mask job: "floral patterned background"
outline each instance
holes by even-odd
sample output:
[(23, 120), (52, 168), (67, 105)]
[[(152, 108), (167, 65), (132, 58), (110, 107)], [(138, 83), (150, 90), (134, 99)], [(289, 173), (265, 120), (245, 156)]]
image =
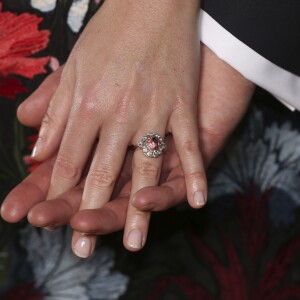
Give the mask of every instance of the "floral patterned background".
[[(277, 300), (300, 299), (300, 146), (300, 115), (287, 110), (261, 89), (254, 96), (252, 105), (245, 119), (213, 164), (209, 173), (210, 188), (208, 205), (200, 211), (192, 210), (183, 205), (167, 212), (155, 214), (152, 221), (148, 245), (139, 253), (130, 253), (123, 249), (121, 233), (102, 238), (94, 256), (86, 260), (76, 258), (70, 251), (70, 229), (66, 227), (53, 232), (33, 228), (24, 222), (12, 225), (0, 220), (0, 299), (8, 300), (17, 299), (34, 300), (45, 299), (54, 300), (73, 299), (172, 300), (202, 299), (247, 300)], [(8, 0), (0, 2), (0, 195), (2, 200), (10, 189), (37, 166), (28, 158), (36, 138), (36, 129), (23, 128), (16, 120), (16, 108), (40, 83), (46, 76), (64, 62), (84, 25), (102, 1), (74, 0)]]

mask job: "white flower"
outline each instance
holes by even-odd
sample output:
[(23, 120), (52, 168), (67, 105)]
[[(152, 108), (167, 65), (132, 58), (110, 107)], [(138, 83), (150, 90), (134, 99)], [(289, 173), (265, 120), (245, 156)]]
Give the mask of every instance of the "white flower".
[(88, 10), (89, 0), (73, 0), (73, 2), (69, 11), (68, 15), (67, 22), (73, 32), (78, 33), (81, 28), (82, 27), (85, 16)]
[[(72, 31), (75, 33), (78, 33), (83, 25), (83, 22), (87, 13), (89, 5), (89, 0), (73, 0), (73, 1), (69, 10), (67, 18), (67, 23)], [(31, 0), (31, 6), (36, 9), (42, 12), (49, 12), (54, 10), (57, 4), (57, 0)], [(64, 1), (66, 0), (61, 0)]]
[(54, 9), (56, 6), (56, 4), (57, 0), (31, 0), (31, 6), (43, 12), (48, 12), (54, 10)]
[(275, 123), (266, 127), (261, 112), (256, 111), (252, 116), (246, 131), (242, 135), (232, 140), (226, 147), (219, 158), (214, 165), (216, 168), (212, 167), (209, 195), (210, 200), (226, 194), (232, 194), (238, 192), (247, 192), (251, 181), (261, 193), (273, 188), (280, 190), (288, 194), (296, 206), (300, 205), (300, 135), (299, 131), (292, 129), (289, 122), (281, 126)]
[(111, 271), (114, 263), (114, 256), (112, 250), (106, 247), (99, 248), (94, 255), (88, 259), (81, 259), (77, 257), (70, 250), (71, 230), (62, 228), (54, 232), (49, 232), (45, 230), (39, 230), (29, 225), (21, 232), (21, 243), (26, 250), (28, 254), (27, 258), (31, 265), (34, 275), (36, 288), (40, 290), (44, 295), (44, 300), (87, 300), (91, 299), (100, 300), (114, 300), (119, 298), (126, 290), (128, 282), (128, 278), (120, 273)]

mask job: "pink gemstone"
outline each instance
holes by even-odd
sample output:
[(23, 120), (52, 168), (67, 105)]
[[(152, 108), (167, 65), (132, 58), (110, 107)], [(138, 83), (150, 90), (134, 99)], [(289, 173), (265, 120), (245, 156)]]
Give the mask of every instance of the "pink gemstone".
[(148, 137), (146, 143), (147, 146), (149, 150), (153, 151), (158, 150), (159, 146), (159, 142), (158, 138), (154, 136), (155, 137)]

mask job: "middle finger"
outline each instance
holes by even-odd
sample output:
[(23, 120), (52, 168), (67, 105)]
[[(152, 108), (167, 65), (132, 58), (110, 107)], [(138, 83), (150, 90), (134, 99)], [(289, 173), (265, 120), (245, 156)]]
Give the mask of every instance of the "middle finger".
[[(123, 163), (131, 136), (130, 130), (124, 132), (124, 129), (121, 125), (111, 126), (112, 127), (103, 126), (98, 144), (86, 180), (81, 203), (80, 210), (93, 209), (101, 208), (104, 204), (110, 200), (114, 187)], [(96, 237), (90, 237), (78, 232), (74, 232), (72, 242), (74, 253), (80, 257), (87, 257), (92, 253), (96, 243)]]

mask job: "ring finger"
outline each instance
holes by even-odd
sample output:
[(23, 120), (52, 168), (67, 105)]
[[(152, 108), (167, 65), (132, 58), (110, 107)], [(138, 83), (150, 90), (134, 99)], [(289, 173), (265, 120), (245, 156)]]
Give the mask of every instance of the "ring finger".
[[(129, 202), (125, 227), (124, 234), (124, 245), (128, 250), (137, 251), (143, 247), (146, 241), (147, 237), (148, 228), (150, 220), (150, 212), (140, 211), (133, 206), (132, 201), (135, 193), (139, 190), (145, 187), (154, 186), (158, 185), (162, 166), (162, 153), (164, 150), (164, 143), (162, 140), (161, 135), (163, 138), (165, 132), (166, 124), (163, 126), (150, 126), (147, 128), (158, 128), (157, 131), (159, 135), (151, 132), (142, 137), (141, 142), (143, 148), (137, 148), (133, 156), (132, 167), (132, 185)], [(141, 134), (136, 135), (140, 138), (146, 131), (146, 130)], [(158, 153), (159, 155), (154, 158)]]

